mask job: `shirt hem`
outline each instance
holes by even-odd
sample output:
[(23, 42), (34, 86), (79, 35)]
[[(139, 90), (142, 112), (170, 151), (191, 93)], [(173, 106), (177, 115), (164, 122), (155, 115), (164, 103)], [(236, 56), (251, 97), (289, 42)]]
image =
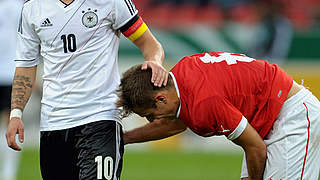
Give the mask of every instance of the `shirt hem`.
[(58, 126), (53, 126), (47, 127), (49, 126), (45, 127), (43, 126), (41, 127), (40, 125), (40, 132), (43, 131), (52, 131), (68, 129), (83, 125), (88, 124), (93, 122), (102, 121), (115, 121), (121, 124), (122, 126), (122, 122), (118, 119), (113, 118), (115, 117), (111, 118), (107, 117), (108, 118), (101, 118), (88, 121), (86, 121), (78, 123), (74, 123), (66, 125), (60, 126), (62, 125)]

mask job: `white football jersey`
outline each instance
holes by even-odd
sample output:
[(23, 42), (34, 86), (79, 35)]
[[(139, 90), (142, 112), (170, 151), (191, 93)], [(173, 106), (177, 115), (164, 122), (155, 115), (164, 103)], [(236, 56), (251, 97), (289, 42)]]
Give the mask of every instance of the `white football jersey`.
[(118, 50), (120, 35), (119, 29), (138, 13), (131, 0), (74, 0), (71, 4), (67, 5), (58, 0), (31, 0), (23, 5), (21, 24), (18, 31), (18, 41), (16, 63), (16, 67), (29, 67), (38, 65), (42, 59), (44, 64), (43, 87), (43, 96), (42, 101), (40, 131), (47, 131), (65, 129), (101, 120), (112, 120), (119, 121), (117, 116), (118, 110), (114, 104), (117, 98), (115, 91), (117, 89), (120, 80), (117, 61), (118, 57)]

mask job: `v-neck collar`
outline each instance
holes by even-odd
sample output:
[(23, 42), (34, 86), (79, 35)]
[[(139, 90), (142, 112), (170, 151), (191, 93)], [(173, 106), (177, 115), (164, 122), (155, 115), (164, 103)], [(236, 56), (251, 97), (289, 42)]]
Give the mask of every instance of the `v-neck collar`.
[(69, 4), (67, 4), (61, 0), (58, 0), (57, 4), (61, 7), (65, 9), (68, 9), (75, 5), (77, 2), (75, 2), (80, 0), (74, 0)]

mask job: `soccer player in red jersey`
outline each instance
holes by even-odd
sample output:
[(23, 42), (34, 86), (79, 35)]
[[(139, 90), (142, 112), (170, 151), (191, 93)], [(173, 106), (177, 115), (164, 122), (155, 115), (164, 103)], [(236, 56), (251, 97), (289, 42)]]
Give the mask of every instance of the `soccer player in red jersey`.
[(168, 85), (162, 88), (154, 87), (149, 81), (152, 70), (146, 71), (141, 71), (141, 66), (135, 66), (124, 73), (118, 93), (119, 98), (117, 105), (123, 108), (123, 117), (134, 112), (147, 119), (151, 122), (144, 126), (125, 133), (124, 140), (126, 144), (161, 139), (177, 134), (188, 128), (200, 136), (224, 135), (230, 140), (242, 147), (245, 153), (241, 175), (241, 179), (318, 179), (320, 164), (320, 102), (310, 91), (299, 85), (287, 74), (277, 66), (262, 60), (258, 60), (239, 54), (211, 52), (185, 57), (170, 71)]

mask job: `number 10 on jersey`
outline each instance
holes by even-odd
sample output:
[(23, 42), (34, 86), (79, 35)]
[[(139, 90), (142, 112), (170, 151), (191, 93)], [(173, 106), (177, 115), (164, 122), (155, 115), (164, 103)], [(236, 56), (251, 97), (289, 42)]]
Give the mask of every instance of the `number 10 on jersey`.
[(64, 53), (73, 52), (75, 52), (77, 50), (76, 41), (76, 36), (73, 34), (69, 34), (67, 35), (62, 35), (61, 38), (62, 42), (63, 40), (63, 45)]

